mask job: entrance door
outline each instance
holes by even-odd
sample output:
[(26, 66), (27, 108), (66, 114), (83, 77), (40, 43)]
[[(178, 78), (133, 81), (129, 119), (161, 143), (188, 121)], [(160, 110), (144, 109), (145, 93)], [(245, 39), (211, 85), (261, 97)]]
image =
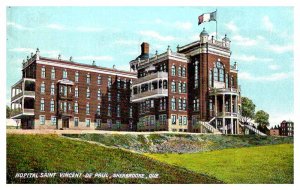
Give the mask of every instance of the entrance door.
[(63, 118), (62, 121), (62, 127), (65, 128), (69, 128), (69, 118)]

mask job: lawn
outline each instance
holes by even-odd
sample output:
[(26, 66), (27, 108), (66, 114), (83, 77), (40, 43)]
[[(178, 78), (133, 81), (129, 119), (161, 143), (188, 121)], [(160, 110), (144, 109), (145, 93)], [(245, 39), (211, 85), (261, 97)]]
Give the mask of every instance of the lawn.
[[(150, 158), (146, 156), (114, 148), (107, 148), (98, 145), (85, 142), (67, 139), (56, 135), (25, 135), (7, 134), (7, 183), (221, 183), (221, 181), (215, 179), (186, 169), (166, 164)], [(57, 177), (53, 178), (37, 178), (23, 179), (15, 178), (16, 172), (105, 172), (109, 174), (116, 173), (125, 173), (154, 174), (159, 174), (159, 178), (155, 179), (143, 178), (144, 179), (104, 178), (61, 178)]]
[(227, 183), (237, 183), (274, 184), (286, 184), (293, 183), (293, 144), (282, 144), (278, 145), (261, 146), (245, 148), (235, 148), (219, 150), (208, 152), (178, 154), (174, 153), (166, 154), (145, 154), (148, 156), (172, 165), (183, 167), (195, 172), (202, 173), (215, 177)]

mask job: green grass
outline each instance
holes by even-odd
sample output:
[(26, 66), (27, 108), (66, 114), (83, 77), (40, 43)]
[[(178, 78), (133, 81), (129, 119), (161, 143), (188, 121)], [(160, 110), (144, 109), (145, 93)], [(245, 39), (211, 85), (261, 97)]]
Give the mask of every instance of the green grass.
[(152, 134), (148, 135), (138, 134), (140, 135), (132, 134), (63, 134), (66, 136), (74, 138), (79, 138), (85, 140), (98, 142), (108, 146), (120, 147), (132, 150), (143, 153), (185, 153), (202, 152), (225, 149), (228, 148), (237, 148), (259, 146), (265, 145), (284, 144), (293, 143), (293, 138), (289, 137), (258, 136), (252, 135), (247, 135), (243, 136), (237, 135), (214, 135), (192, 134), (183, 134), (169, 133), (167, 134)]
[(223, 181), (226, 183), (237, 183), (278, 184), (293, 183), (293, 144), (279, 144), (281, 145), (260, 146), (256, 147), (227, 149), (208, 152), (179, 154), (145, 154), (148, 156), (167, 163), (177, 166), (184, 167), (192, 171), (200, 173), (205, 173)]
[[(7, 134), (7, 183), (221, 183), (220, 181), (205, 175), (200, 174), (186, 169), (166, 164), (150, 158), (146, 156), (125, 151), (118, 149), (106, 148), (98, 145), (85, 142), (72, 140), (53, 135), (25, 135)], [(77, 179), (55, 178), (20, 179), (14, 177), (17, 172), (93, 172), (120, 173), (137, 173), (148, 174), (155, 173), (159, 174), (159, 179), (145, 179), (95, 178), (89, 179), (81, 178)]]

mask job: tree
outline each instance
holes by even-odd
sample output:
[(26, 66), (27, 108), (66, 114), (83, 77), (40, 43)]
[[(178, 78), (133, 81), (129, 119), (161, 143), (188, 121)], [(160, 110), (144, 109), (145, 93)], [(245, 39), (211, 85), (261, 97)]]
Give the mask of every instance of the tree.
[(255, 107), (256, 107), (252, 100), (246, 97), (242, 97), (242, 108), (241, 112), (243, 122), (247, 122), (255, 117)]
[(11, 111), (12, 111), (10, 107), (8, 106), (6, 106), (6, 118), (10, 118), (11, 116)]
[(266, 112), (262, 110), (260, 110), (256, 112), (255, 117), (255, 121), (258, 125), (258, 130), (260, 130), (262, 132), (266, 133), (268, 130), (267, 126), (269, 125), (269, 114)]

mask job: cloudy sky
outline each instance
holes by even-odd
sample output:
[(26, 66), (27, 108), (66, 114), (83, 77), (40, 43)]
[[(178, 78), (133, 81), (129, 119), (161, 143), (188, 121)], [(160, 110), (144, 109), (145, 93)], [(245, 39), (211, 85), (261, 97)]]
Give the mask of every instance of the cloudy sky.
[[(177, 44), (182, 45), (197, 40), (204, 26), (211, 35), (215, 35), (216, 29), (215, 22), (204, 23), (198, 26), (197, 21), (198, 16), (203, 13), (214, 11), (213, 7), (50, 7), (8, 7), (7, 12), (7, 94), (7, 106), (10, 101), (10, 87), (21, 78), (21, 67), (23, 59), (38, 47), (42, 56), (55, 57), (61, 54), (63, 59), (68, 59), (71, 55), (75, 61), (91, 64), (94, 59), (97, 65), (109, 67), (113, 65), (120, 69), (129, 70), (128, 62), (140, 54), (140, 44), (144, 41), (150, 42), (150, 51), (154, 54), (156, 50), (160, 53), (164, 52), (169, 44), (175, 52)], [(256, 105), (257, 110), (263, 109), (269, 113), (271, 125), (277, 124), (284, 119), (293, 119), (294, 102), (293, 75), (293, 8), (285, 7), (217, 7), (218, 36), (220, 40), (226, 33), (231, 40), (232, 62), (237, 61), (239, 69), (239, 83), (242, 87), (242, 96), (246, 96), (252, 99)]]

